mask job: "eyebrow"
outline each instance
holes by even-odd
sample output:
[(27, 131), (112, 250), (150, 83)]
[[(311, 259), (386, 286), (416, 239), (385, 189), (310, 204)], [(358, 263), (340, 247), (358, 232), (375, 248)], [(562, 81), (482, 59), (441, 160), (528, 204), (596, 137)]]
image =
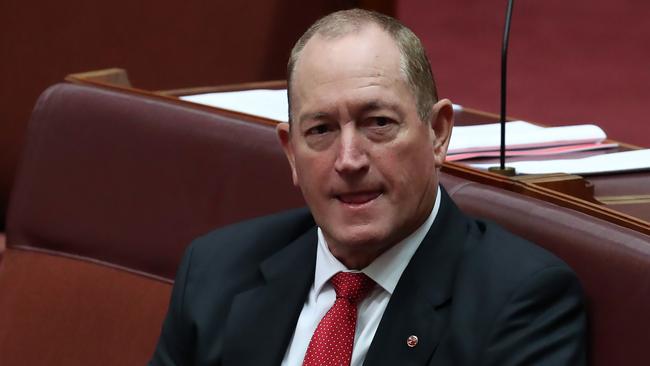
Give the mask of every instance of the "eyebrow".
[(387, 109), (395, 112), (400, 114), (400, 109), (397, 103), (392, 103), (379, 100), (371, 100), (363, 105), (360, 109), (361, 114), (381, 109)]
[(304, 115), (299, 118), (299, 124), (307, 120), (319, 120), (327, 118), (330, 114), (325, 112), (314, 112), (312, 113), (308, 113)]
[[(363, 114), (378, 110), (385, 109), (391, 110), (401, 116), (402, 112), (397, 103), (388, 102), (376, 99), (374, 99), (364, 103), (360, 108), (356, 108), (360, 114)], [(332, 114), (322, 111), (307, 113), (299, 118), (299, 124), (307, 120), (320, 120), (329, 118)]]

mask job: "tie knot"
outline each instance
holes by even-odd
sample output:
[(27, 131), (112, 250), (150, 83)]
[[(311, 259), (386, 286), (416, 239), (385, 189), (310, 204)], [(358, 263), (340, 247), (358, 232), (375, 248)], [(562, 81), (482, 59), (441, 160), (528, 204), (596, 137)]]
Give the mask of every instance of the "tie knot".
[(375, 282), (363, 273), (338, 272), (329, 280), (335, 289), (337, 298), (345, 298), (353, 304), (356, 304), (365, 298), (375, 285)]

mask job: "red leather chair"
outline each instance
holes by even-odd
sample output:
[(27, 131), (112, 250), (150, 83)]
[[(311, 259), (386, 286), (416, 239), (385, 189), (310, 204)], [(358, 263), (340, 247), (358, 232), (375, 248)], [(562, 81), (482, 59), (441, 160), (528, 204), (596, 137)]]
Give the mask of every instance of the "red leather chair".
[(216, 114), (153, 97), (70, 84), (58, 84), (45, 91), (35, 106), (29, 126), (27, 143), (11, 197), (7, 229), (7, 248), (0, 266), (0, 365), (143, 365), (152, 354), (167, 307), (173, 277), (185, 246), (195, 237), (215, 227), (280, 210), (304, 205), (300, 194), (291, 184), (288, 165), (276, 139), (273, 125), (241, 120), (226, 113)]
[(292, 187), (289, 167), (275, 136), (274, 125), (242, 120), (242, 115), (217, 114), (152, 96), (70, 84), (58, 84), (45, 91), (36, 104), (28, 130), (29, 136), (11, 198), (7, 235), (8, 243), (11, 248), (33, 247), (75, 254), (108, 262), (167, 278), (173, 278), (178, 260), (189, 241), (215, 227), (280, 210), (304, 205), (300, 192)]

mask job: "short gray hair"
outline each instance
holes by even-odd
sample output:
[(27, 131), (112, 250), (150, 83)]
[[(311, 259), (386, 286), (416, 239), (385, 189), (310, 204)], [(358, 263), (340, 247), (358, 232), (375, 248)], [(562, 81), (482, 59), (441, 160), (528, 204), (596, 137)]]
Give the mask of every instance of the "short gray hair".
[(334, 12), (316, 21), (301, 37), (293, 47), (287, 66), (287, 80), (289, 108), (289, 120), (291, 120), (291, 95), (293, 71), (303, 49), (310, 39), (317, 34), (330, 39), (341, 37), (359, 31), (366, 25), (375, 24), (390, 35), (394, 40), (400, 51), (401, 58), (400, 62), (402, 72), (416, 100), (418, 115), (422, 121), (427, 122), (431, 117), (432, 109), (438, 98), (434, 79), (426, 52), (419, 38), (408, 28), (396, 19), (383, 14), (372, 11), (360, 9), (352, 9)]

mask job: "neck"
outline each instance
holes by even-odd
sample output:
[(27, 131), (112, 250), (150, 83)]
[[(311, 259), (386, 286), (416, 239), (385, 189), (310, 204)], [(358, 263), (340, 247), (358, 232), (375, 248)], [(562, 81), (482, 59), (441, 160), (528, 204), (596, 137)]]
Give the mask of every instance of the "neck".
[(365, 250), (351, 250), (330, 244), (330, 240), (328, 238), (328, 247), (333, 256), (343, 264), (347, 268), (351, 270), (361, 270), (369, 265), (378, 257), (393, 245), (376, 248), (372, 248), (375, 250), (370, 251), (366, 248), (362, 248)]

